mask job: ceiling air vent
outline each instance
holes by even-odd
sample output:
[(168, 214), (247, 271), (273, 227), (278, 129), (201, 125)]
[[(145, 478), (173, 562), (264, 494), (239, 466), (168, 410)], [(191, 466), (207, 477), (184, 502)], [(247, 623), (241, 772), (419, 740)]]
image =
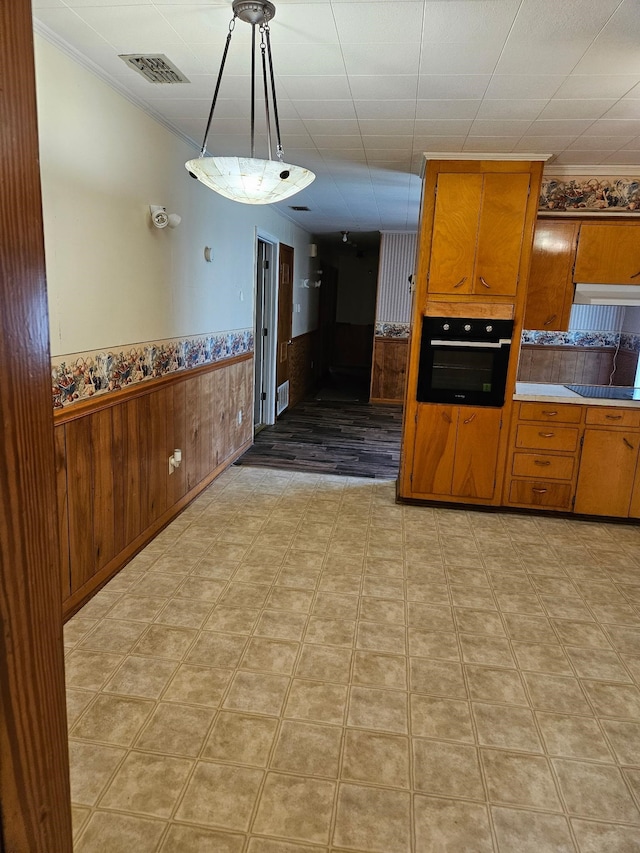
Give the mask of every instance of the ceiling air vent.
[(290, 210), (291, 209), (295, 211), (309, 211), (310, 209), (309, 207), (305, 206), (290, 206)]
[(131, 54), (129, 55), (120, 55), (120, 58), (130, 67), (139, 73), (148, 81), (152, 83), (165, 84), (187, 83), (191, 81), (181, 72), (162, 54), (147, 55)]

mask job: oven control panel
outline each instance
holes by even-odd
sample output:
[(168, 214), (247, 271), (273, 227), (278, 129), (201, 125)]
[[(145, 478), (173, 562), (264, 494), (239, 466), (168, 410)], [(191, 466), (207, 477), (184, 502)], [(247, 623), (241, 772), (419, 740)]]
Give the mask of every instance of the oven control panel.
[(497, 340), (510, 338), (513, 330), (513, 321), (498, 319), (494, 320), (465, 318), (444, 318), (424, 317), (424, 324), (428, 334), (433, 337), (439, 337), (458, 338), (472, 340)]

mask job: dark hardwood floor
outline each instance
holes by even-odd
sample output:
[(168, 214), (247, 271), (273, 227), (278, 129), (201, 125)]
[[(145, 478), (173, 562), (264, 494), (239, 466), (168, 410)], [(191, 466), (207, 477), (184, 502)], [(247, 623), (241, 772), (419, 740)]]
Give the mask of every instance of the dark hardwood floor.
[(337, 400), (313, 399), (299, 404), (283, 414), (275, 425), (265, 428), (256, 435), (255, 444), (234, 464), (276, 468), (308, 472), (374, 478), (394, 478), (398, 475), (402, 414), (401, 406), (373, 406), (366, 403)]

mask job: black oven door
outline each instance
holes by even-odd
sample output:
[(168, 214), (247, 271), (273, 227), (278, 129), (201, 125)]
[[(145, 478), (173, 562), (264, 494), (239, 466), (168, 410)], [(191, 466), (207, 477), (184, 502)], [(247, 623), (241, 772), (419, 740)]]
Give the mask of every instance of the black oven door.
[(510, 339), (492, 340), (449, 339), (445, 336), (434, 337), (425, 324), (422, 342), (417, 393), (417, 401), (501, 407), (504, 403), (506, 380), (509, 361)]

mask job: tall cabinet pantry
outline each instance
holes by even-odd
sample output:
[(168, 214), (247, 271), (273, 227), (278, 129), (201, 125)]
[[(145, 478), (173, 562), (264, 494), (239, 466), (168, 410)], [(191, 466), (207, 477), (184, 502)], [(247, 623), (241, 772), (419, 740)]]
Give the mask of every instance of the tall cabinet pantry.
[(401, 463), (398, 490), (398, 499), (493, 505), (500, 504), (511, 400), (514, 392), (527, 282), (544, 159), (446, 159), (437, 154), (438, 159), (427, 159), (424, 182), (404, 414)]

